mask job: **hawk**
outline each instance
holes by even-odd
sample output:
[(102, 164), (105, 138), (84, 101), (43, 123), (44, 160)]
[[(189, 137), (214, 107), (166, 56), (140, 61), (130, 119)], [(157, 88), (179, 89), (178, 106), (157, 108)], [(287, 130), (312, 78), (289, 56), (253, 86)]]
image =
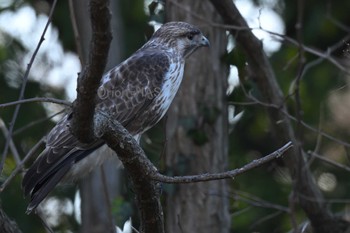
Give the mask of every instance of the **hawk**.
[[(102, 111), (117, 120), (138, 140), (143, 133), (155, 125), (166, 113), (179, 87), (183, 77), (185, 59), (200, 47), (209, 46), (208, 40), (196, 26), (183, 22), (169, 22), (160, 27), (152, 36), (148, 42), (122, 63), (109, 71), (103, 76), (96, 98), (96, 111)], [(100, 139), (88, 144), (81, 143), (70, 131), (70, 125), (72, 117), (72, 111), (62, 118), (47, 136), (46, 147), (26, 173), (22, 181), (23, 193), (31, 199), (27, 209), (27, 213), (32, 212), (61, 180), (74, 179), (100, 165), (108, 158), (115, 156), (107, 150), (107, 145)], [(97, 151), (101, 153), (91, 153)]]

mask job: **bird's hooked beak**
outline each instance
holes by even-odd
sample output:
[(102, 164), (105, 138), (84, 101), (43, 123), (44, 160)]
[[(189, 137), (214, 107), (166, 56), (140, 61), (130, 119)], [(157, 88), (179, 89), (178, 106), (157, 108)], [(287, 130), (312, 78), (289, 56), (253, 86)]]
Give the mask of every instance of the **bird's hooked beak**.
[(200, 45), (206, 47), (210, 47), (210, 43), (208, 39), (204, 36), (202, 36), (201, 40)]
[[(186, 58), (199, 48), (202, 47), (209, 47), (210, 45), (209, 41), (206, 37), (201, 34), (198, 34), (193, 37), (190, 43), (191, 44), (184, 44), (181, 40), (180, 45), (185, 47), (181, 48), (183, 49), (183, 57)], [(185, 45), (187, 46), (184, 46)]]

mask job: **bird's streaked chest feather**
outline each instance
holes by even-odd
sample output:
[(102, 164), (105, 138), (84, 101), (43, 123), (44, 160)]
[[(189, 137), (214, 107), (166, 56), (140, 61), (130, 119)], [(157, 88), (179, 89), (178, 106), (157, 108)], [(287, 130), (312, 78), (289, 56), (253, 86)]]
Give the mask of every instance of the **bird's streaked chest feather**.
[[(182, 22), (171, 22), (162, 26), (145, 45), (118, 66), (106, 73), (102, 80), (95, 99), (96, 105), (96, 111), (102, 111), (112, 118), (118, 121), (135, 137), (139, 139), (140, 135), (153, 126), (164, 116), (177, 92), (182, 80), (184, 68), (184, 60), (199, 47), (210, 45), (208, 41), (197, 28), (192, 25)], [(56, 185), (64, 178), (76, 177), (99, 165), (106, 159), (115, 157), (109, 148), (104, 145), (104, 141), (100, 139), (88, 144), (82, 143), (70, 132), (70, 120), (73, 113), (69, 114), (58, 123), (48, 136), (46, 147), (34, 164), (27, 172), (22, 183), (25, 195), (31, 196), (31, 201), (28, 207), (28, 212), (34, 210)]]
[(162, 102), (161, 107), (161, 108), (163, 112), (161, 117), (163, 117), (173, 100), (177, 92), (182, 81), (184, 70), (184, 62), (173, 62), (175, 63), (171, 63), (168, 71), (165, 75), (164, 80), (164, 82), (161, 89), (161, 93), (158, 95), (158, 99)]
[[(149, 113), (144, 117), (138, 119), (134, 119), (134, 124), (140, 124), (139, 129), (140, 127), (140, 134), (149, 129), (155, 124), (165, 115), (173, 100), (177, 92), (182, 81), (184, 70), (184, 62), (182, 61), (176, 60), (176, 62), (171, 63), (168, 70), (164, 76), (164, 81), (161, 87), (154, 90), (158, 93), (153, 93), (155, 97), (153, 107), (144, 111)], [(78, 174), (83, 174), (92, 170), (96, 165), (100, 165), (104, 161), (109, 158), (116, 158), (113, 151), (112, 151), (105, 145), (100, 148), (94, 153), (86, 157), (83, 161), (79, 162), (79, 166), (74, 166), (66, 177), (78, 177)], [(102, 84), (110, 80), (110, 76), (105, 76), (102, 80)], [(139, 140), (139, 134), (134, 136)], [(148, 125), (143, 121), (149, 121)], [(142, 125), (147, 125), (143, 129)]]
[(102, 89), (107, 93), (116, 93), (116, 90), (124, 95), (108, 95), (101, 103), (98, 107), (104, 111), (108, 111), (110, 116), (116, 118), (132, 134), (140, 134), (152, 127), (164, 116), (177, 92), (182, 80), (184, 68), (184, 60), (176, 50), (167, 48), (162, 50), (151, 47), (136, 54), (106, 74), (102, 80), (100, 89)]

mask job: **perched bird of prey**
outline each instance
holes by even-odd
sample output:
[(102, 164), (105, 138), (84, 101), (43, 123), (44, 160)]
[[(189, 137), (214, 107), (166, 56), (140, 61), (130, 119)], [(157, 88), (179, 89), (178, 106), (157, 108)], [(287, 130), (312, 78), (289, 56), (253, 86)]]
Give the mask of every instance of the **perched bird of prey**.
[[(169, 22), (160, 27), (153, 35), (150, 40), (126, 60), (106, 73), (103, 77), (96, 98), (96, 111), (102, 111), (117, 120), (138, 140), (142, 133), (154, 126), (165, 114), (176, 94), (183, 77), (185, 59), (198, 48), (204, 46), (209, 46), (209, 40), (202, 35), (201, 31), (193, 25), (183, 22)], [(46, 147), (26, 173), (22, 183), (25, 195), (31, 198), (27, 211), (28, 214), (35, 209), (55, 186), (63, 179), (74, 179), (100, 165), (107, 158), (115, 156), (105, 151), (107, 147), (102, 139), (89, 144), (80, 143), (70, 131), (70, 123), (73, 113), (69, 113), (55, 126), (47, 136)], [(93, 151), (99, 151), (98, 155)]]

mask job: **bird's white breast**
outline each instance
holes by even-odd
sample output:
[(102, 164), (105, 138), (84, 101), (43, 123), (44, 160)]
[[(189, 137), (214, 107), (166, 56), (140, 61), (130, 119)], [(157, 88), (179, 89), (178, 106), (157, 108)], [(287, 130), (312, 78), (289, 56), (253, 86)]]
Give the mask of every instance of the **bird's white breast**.
[(184, 70), (184, 62), (177, 62), (175, 63), (171, 63), (171, 64), (168, 71), (165, 76), (165, 79), (163, 85), (161, 89), (161, 93), (157, 96), (161, 96), (163, 102), (162, 106), (163, 112), (162, 117), (163, 117), (173, 100), (177, 92), (182, 81)]

